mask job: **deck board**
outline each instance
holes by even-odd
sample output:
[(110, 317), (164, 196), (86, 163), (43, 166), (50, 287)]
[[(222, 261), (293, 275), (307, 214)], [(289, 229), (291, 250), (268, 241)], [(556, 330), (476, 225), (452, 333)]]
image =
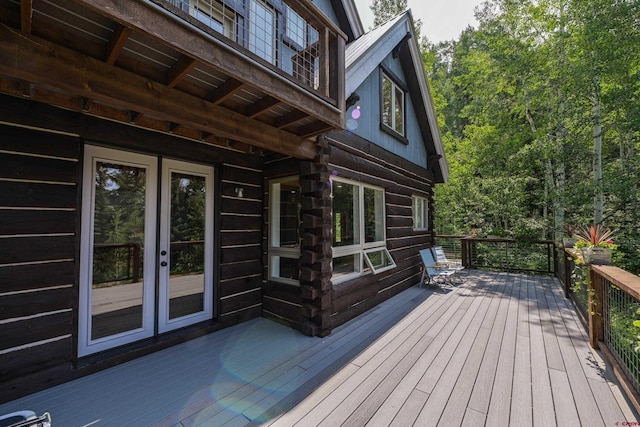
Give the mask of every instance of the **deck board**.
[(463, 283), (445, 287), (411, 288), (335, 330), (328, 338), (310, 338), (266, 319), (256, 319), (17, 400), (0, 406), (0, 413), (26, 409), (51, 412), (54, 426), (107, 426), (148, 425), (164, 427), (269, 425), (274, 426), (432, 426), (515, 426), (612, 425), (638, 421), (636, 412), (620, 397), (620, 388), (603, 359), (588, 346), (588, 337), (571, 303), (564, 298), (559, 282), (549, 277), (477, 271), (462, 271)]

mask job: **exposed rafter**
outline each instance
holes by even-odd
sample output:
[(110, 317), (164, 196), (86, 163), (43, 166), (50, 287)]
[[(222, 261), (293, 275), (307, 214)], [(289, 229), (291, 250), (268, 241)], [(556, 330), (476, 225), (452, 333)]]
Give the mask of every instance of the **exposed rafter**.
[(175, 87), (179, 81), (183, 79), (189, 72), (193, 70), (197, 64), (196, 60), (186, 55), (182, 55), (167, 73), (167, 81), (166, 83), (168, 87)]
[(229, 78), (212, 93), (210, 100), (213, 104), (217, 105), (223, 102), (234, 94), (242, 88), (243, 83), (233, 78)]
[(274, 98), (270, 96), (266, 96), (251, 105), (247, 110), (246, 115), (251, 118), (255, 118), (264, 112), (282, 103), (282, 101), (278, 99)]
[(121, 25), (118, 25), (114, 32), (113, 36), (109, 43), (107, 50), (106, 61), (109, 65), (113, 65), (115, 62), (128, 38), (130, 33), (130, 29)]
[(33, 0), (21, 0), (20, 4), (21, 10), (21, 29), (24, 33), (29, 34), (31, 33), (32, 27), (33, 3)]
[(239, 114), (234, 114), (210, 102), (114, 66), (106, 66), (104, 62), (86, 56), (34, 36), (21, 33), (1, 23), (0, 28), (0, 73), (17, 80), (25, 80), (74, 96), (82, 97), (126, 111), (134, 111), (152, 116), (158, 119), (178, 123), (189, 128), (211, 133), (223, 138), (232, 138), (241, 142), (304, 159), (314, 158), (316, 151), (315, 145), (292, 133), (281, 130)]

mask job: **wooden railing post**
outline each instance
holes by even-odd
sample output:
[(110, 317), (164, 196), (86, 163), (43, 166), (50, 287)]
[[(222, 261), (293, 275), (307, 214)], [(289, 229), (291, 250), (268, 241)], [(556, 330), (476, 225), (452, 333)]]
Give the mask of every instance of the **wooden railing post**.
[(461, 240), (460, 238), (461, 246), (461, 261), (462, 265), (466, 268), (470, 268), (469, 255), (469, 242), (468, 238), (462, 238)]
[(590, 267), (588, 267), (588, 273), (589, 277), (588, 286), (589, 335), (591, 348), (599, 349), (598, 343), (604, 339), (604, 327), (602, 313), (602, 278)]
[(563, 257), (563, 265), (564, 279), (563, 281), (565, 298), (570, 298), (570, 294), (569, 290), (571, 285), (571, 263), (572, 259), (563, 247), (562, 255)]

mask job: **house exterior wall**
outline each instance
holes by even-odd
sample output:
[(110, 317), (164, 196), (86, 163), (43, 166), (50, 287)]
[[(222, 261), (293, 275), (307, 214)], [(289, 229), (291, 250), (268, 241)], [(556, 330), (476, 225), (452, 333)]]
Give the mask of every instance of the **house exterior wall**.
[[(264, 175), (261, 157), (118, 124), (20, 99), (0, 95), (0, 120), (6, 124), (0, 125), (0, 161), (3, 166), (0, 175), (0, 236), (0, 394), (0, 401), (6, 401), (95, 371), (173, 344), (262, 315), (262, 246)], [(215, 171), (214, 319), (119, 348), (81, 358), (77, 356), (78, 333), (80, 240), (82, 234), (80, 223), (82, 200), (82, 150), (87, 143), (211, 165)], [(243, 187), (243, 197), (238, 197), (235, 190)]]
[[(427, 153), (418, 123), (418, 119), (413, 105), (412, 94), (407, 91), (405, 102), (406, 139), (410, 142), (407, 144), (380, 129), (381, 117), (381, 98), (380, 67), (377, 72), (371, 73), (355, 91), (360, 98), (355, 105), (350, 107), (347, 112), (347, 129), (353, 133), (378, 145), (388, 151), (402, 158), (410, 161), (424, 168), (427, 168)], [(390, 55), (383, 62), (384, 66), (404, 83), (405, 77), (399, 60)], [(351, 119), (353, 110), (359, 106), (361, 115), (357, 120)]]
[(414, 230), (412, 215), (412, 196), (417, 195), (428, 199), (432, 207), (433, 183), (431, 174), (423, 168), (384, 150), (371, 142), (344, 133), (331, 133), (328, 138), (330, 146), (330, 157), (329, 168), (332, 175), (383, 188), (385, 195), (385, 206), (386, 246), (396, 263), (396, 268), (377, 274), (365, 274), (355, 279), (332, 285), (332, 307), (331, 326), (334, 328), (355, 317), (394, 295), (418, 283), (420, 279), (420, 261), (418, 251), (433, 244), (433, 210), (429, 214), (429, 228), (425, 230)]

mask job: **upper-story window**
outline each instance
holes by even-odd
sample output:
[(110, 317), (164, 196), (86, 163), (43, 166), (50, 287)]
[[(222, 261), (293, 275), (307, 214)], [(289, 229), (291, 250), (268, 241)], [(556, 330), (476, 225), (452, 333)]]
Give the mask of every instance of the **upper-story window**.
[(382, 123), (383, 127), (391, 130), (403, 137), (405, 136), (405, 91), (387, 72), (382, 72), (382, 88), (381, 92), (382, 102)]
[(320, 67), (320, 39), (318, 30), (293, 8), (281, 1), (263, 0), (167, 0), (169, 3), (187, 13), (210, 28), (241, 45), (256, 55), (287, 73), (301, 83), (318, 90), (320, 83), (319, 73)]
[(251, 51), (267, 61), (274, 64), (276, 63), (275, 44), (276, 25), (275, 24), (275, 11), (269, 6), (263, 2), (254, 0), (251, 5), (249, 40), (249, 48)]

